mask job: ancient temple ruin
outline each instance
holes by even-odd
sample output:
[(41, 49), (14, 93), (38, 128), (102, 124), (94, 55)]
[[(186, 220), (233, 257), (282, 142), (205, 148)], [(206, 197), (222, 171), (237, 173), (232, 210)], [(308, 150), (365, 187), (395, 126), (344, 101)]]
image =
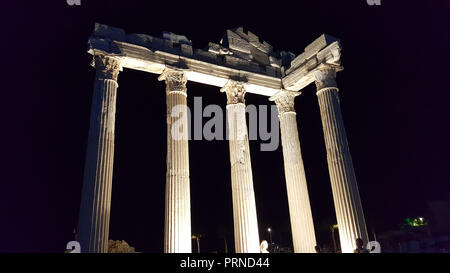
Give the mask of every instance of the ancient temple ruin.
[[(118, 85), (118, 75), (123, 68), (139, 70), (160, 75), (158, 79), (166, 82), (167, 110), (167, 127), (176, 120), (168, 114), (175, 105), (186, 106), (187, 80), (214, 86), (226, 95), (228, 123), (231, 137), (229, 141), (230, 152), (235, 245), (235, 251), (241, 253), (259, 252), (259, 235), (250, 156), (245, 115), (245, 96), (247, 92), (265, 96), (278, 107), (293, 244), (295, 252), (314, 252), (316, 240), (299, 140), (294, 100), (304, 87), (314, 82), (316, 87), (324, 133), (330, 177), (338, 225), (342, 252), (352, 252), (355, 247), (355, 238), (361, 238), (367, 243), (368, 237), (354, 170), (341, 114), (337, 84), (335, 80), (336, 72), (341, 71), (341, 45), (337, 38), (324, 34), (305, 47), (303, 52), (297, 56), (290, 52), (276, 50), (268, 43), (249, 31), (245, 31), (242, 27), (226, 31), (222, 39), (216, 43), (209, 43), (205, 49), (194, 49), (190, 40), (186, 36), (165, 32), (160, 38), (142, 34), (127, 34), (122, 29), (96, 24), (95, 29), (89, 40), (89, 53), (93, 55), (93, 65), (96, 69), (84, 179), (78, 229), (78, 236), (83, 252), (107, 252), (108, 244), (113, 167), (116, 96)], [(174, 135), (168, 128), (167, 135), (167, 174), (166, 181), (164, 253), (191, 252), (191, 233), (188, 142), (187, 135)], [(181, 117), (182, 125), (187, 126), (187, 114)], [(245, 128), (243, 135), (237, 128)], [(188, 134), (186, 129), (179, 134)]]

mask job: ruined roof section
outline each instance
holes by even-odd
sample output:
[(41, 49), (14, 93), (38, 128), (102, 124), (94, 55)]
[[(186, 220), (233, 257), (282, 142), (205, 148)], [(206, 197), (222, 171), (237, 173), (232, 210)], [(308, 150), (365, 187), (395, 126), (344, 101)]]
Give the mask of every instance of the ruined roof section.
[(290, 66), (286, 71), (286, 75), (290, 74), (293, 71), (297, 68), (303, 65), (310, 63), (314, 63), (314, 65), (321, 62), (328, 62), (336, 65), (340, 65), (340, 59), (336, 60), (322, 60), (321, 56), (326, 56), (323, 53), (329, 53), (325, 52), (317, 54), (330, 45), (336, 42), (339, 42), (339, 39), (327, 34), (323, 34), (309, 45), (305, 47), (304, 52), (299, 55), (291, 61)]
[(341, 48), (339, 39), (329, 35), (323, 34), (313, 42), (306, 47), (303, 53), (298, 56), (290, 63), (290, 67), (284, 71), (282, 80), (284, 88), (288, 90), (299, 90), (314, 81), (313, 71), (322, 67), (334, 67), (335, 71), (340, 71), (344, 68), (341, 65)]
[(283, 51), (279, 52), (275, 51), (271, 45), (265, 41), (261, 41), (255, 34), (249, 31), (245, 32), (242, 26), (231, 30), (227, 30), (219, 43), (208, 43), (208, 51), (220, 55), (224, 56), (225, 62), (232, 63), (238, 63), (247, 62), (252, 67), (266, 67), (266, 70), (271, 71), (275, 71), (279, 74), (282, 74), (281, 69), (282, 66), (290, 65), (290, 61), (296, 56), (292, 53)]
[(193, 48), (192, 43), (186, 36), (176, 34), (169, 32), (163, 32), (162, 37), (156, 37), (144, 34), (126, 34), (124, 30), (96, 23), (94, 32), (91, 37), (107, 39), (129, 43), (142, 46), (152, 50), (159, 50), (208, 62), (251, 72), (264, 74), (270, 76), (277, 77), (281, 77), (281, 67), (284, 65), (290, 65), (290, 61), (294, 58), (294, 54), (289, 52), (275, 52), (272, 46), (265, 41), (260, 41), (259, 37), (249, 31), (245, 33), (242, 26), (231, 30), (227, 30), (221, 41), (217, 43), (210, 42), (207, 46), (205, 50)]
[(135, 69), (159, 73), (164, 65), (171, 65), (176, 66), (185, 63), (187, 68), (191, 69), (195, 72), (208, 76), (212, 74), (219, 78), (224, 79), (231, 77), (246, 78), (253, 78), (255, 85), (270, 87), (280, 84), (278, 88), (282, 88), (294, 91), (299, 90), (308, 84), (314, 81), (311, 72), (324, 66), (335, 66), (342, 70), (340, 66), (341, 48), (339, 39), (329, 35), (324, 34), (307, 46), (301, 54), (296, 57), (293, 53), (286, 51), (277, 51), (268, 43), (249, 31), (245, 31), (242, 27), (226, 30), (221, 40), (215, 43), (211, 42), (203, 49), (195, 49), (192, 42), (188, 37), (164, 31), (160, 38), (144, 34), (126, 34), (124, 30), (96, 23), (94, 31), (89, 40), (90, 52), (98, 51), (123, 57), (125, 64)]

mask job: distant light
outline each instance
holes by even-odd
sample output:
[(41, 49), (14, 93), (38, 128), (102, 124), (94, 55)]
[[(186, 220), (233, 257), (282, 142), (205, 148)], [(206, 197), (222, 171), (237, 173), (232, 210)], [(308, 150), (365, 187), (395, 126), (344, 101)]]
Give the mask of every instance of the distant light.
[(267, 231), (270, 232), (271, 232), (271, 228), (268, 228)]
[(408, 218), (404, 219), (406, 226), (415, 227), (424, 226), (428, 225), (428, 224), (423, 217), (418, 217), (416, 218)]

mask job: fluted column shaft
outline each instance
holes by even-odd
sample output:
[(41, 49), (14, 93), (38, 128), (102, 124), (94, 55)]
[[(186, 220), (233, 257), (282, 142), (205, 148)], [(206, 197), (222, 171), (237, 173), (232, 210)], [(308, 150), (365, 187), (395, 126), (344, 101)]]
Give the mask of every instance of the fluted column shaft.
[(104, 253), (108, 251), (111, 196), (113, 170), (115, 118), (116, 107), (117, 79), (120, 66), (119, 60), (112, 57), (96, 55), (94, 59), (96, 74), (92, 103), (88, 144), (85, 166), (78, 227), (77, 238), (80, 243), (82, 252), (97, 253)]
[(234, 81), (230, 81), (220, 90), (227, 93), (227, 118), (229, 133), (229, 141), (232, 187), (233, 211), (235, 243), (235, 249), (236, 253), (259, 253), (259, 237), (256, 207), (253, 183), (251, 163), (246, 120), (245, 101), (244, 102), (245, 88), (240, 84)]
[(191, 253), (191, 227), (190, 204), (189, 154), (188, 151), (188, 120), (187, 109), (186, 74), (182, 71), (171, 69), (167, 69), (160, 75), (159, 80), (165, 80), (166, 84), (167, 114), (167, 163), (166, 182), (165, 205), (165, 216), (164, 253)]
[(342, 253), (352, 253), (356, 246), (355, 240), (359, 238), (363, 239), (364, 243), (368, 243), (368, 236), (362, 207), (354, 170), (342, 117), (337, 86), (335, 80), (335, 71), (331, 68), (327, 68), (315, 72), (318, 99), (323, 127), (327, 154), (328, 165), (337, 219)]
[(281, 91), (270, 99), (276, 102), (279, 114), (285, 173), (289, 207), (292, 236), (295, 253), (315, 253), (316, 240), (312, 215), (304, 167), (302, 157), (297, 125), (296, 114), (294, 106), (294, 98), (301, 93), (298, 92)]

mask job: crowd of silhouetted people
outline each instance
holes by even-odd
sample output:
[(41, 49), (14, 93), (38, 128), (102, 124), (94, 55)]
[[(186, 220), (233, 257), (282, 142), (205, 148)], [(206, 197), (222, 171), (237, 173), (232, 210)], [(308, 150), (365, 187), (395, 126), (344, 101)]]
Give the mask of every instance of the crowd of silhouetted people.
[[(369, 253), (369, 250), (364, 247), (364, 243), (362, 239), (361, 238), (357, 238), (356, 241), (356, 249), (354, 249), (353, 253)], [(315, 246), (315, 249), (316, 253), (341, 253), (341, 251), (339, 250), (333, 251), (327, 247), (322, 248), (319, 246)]]

